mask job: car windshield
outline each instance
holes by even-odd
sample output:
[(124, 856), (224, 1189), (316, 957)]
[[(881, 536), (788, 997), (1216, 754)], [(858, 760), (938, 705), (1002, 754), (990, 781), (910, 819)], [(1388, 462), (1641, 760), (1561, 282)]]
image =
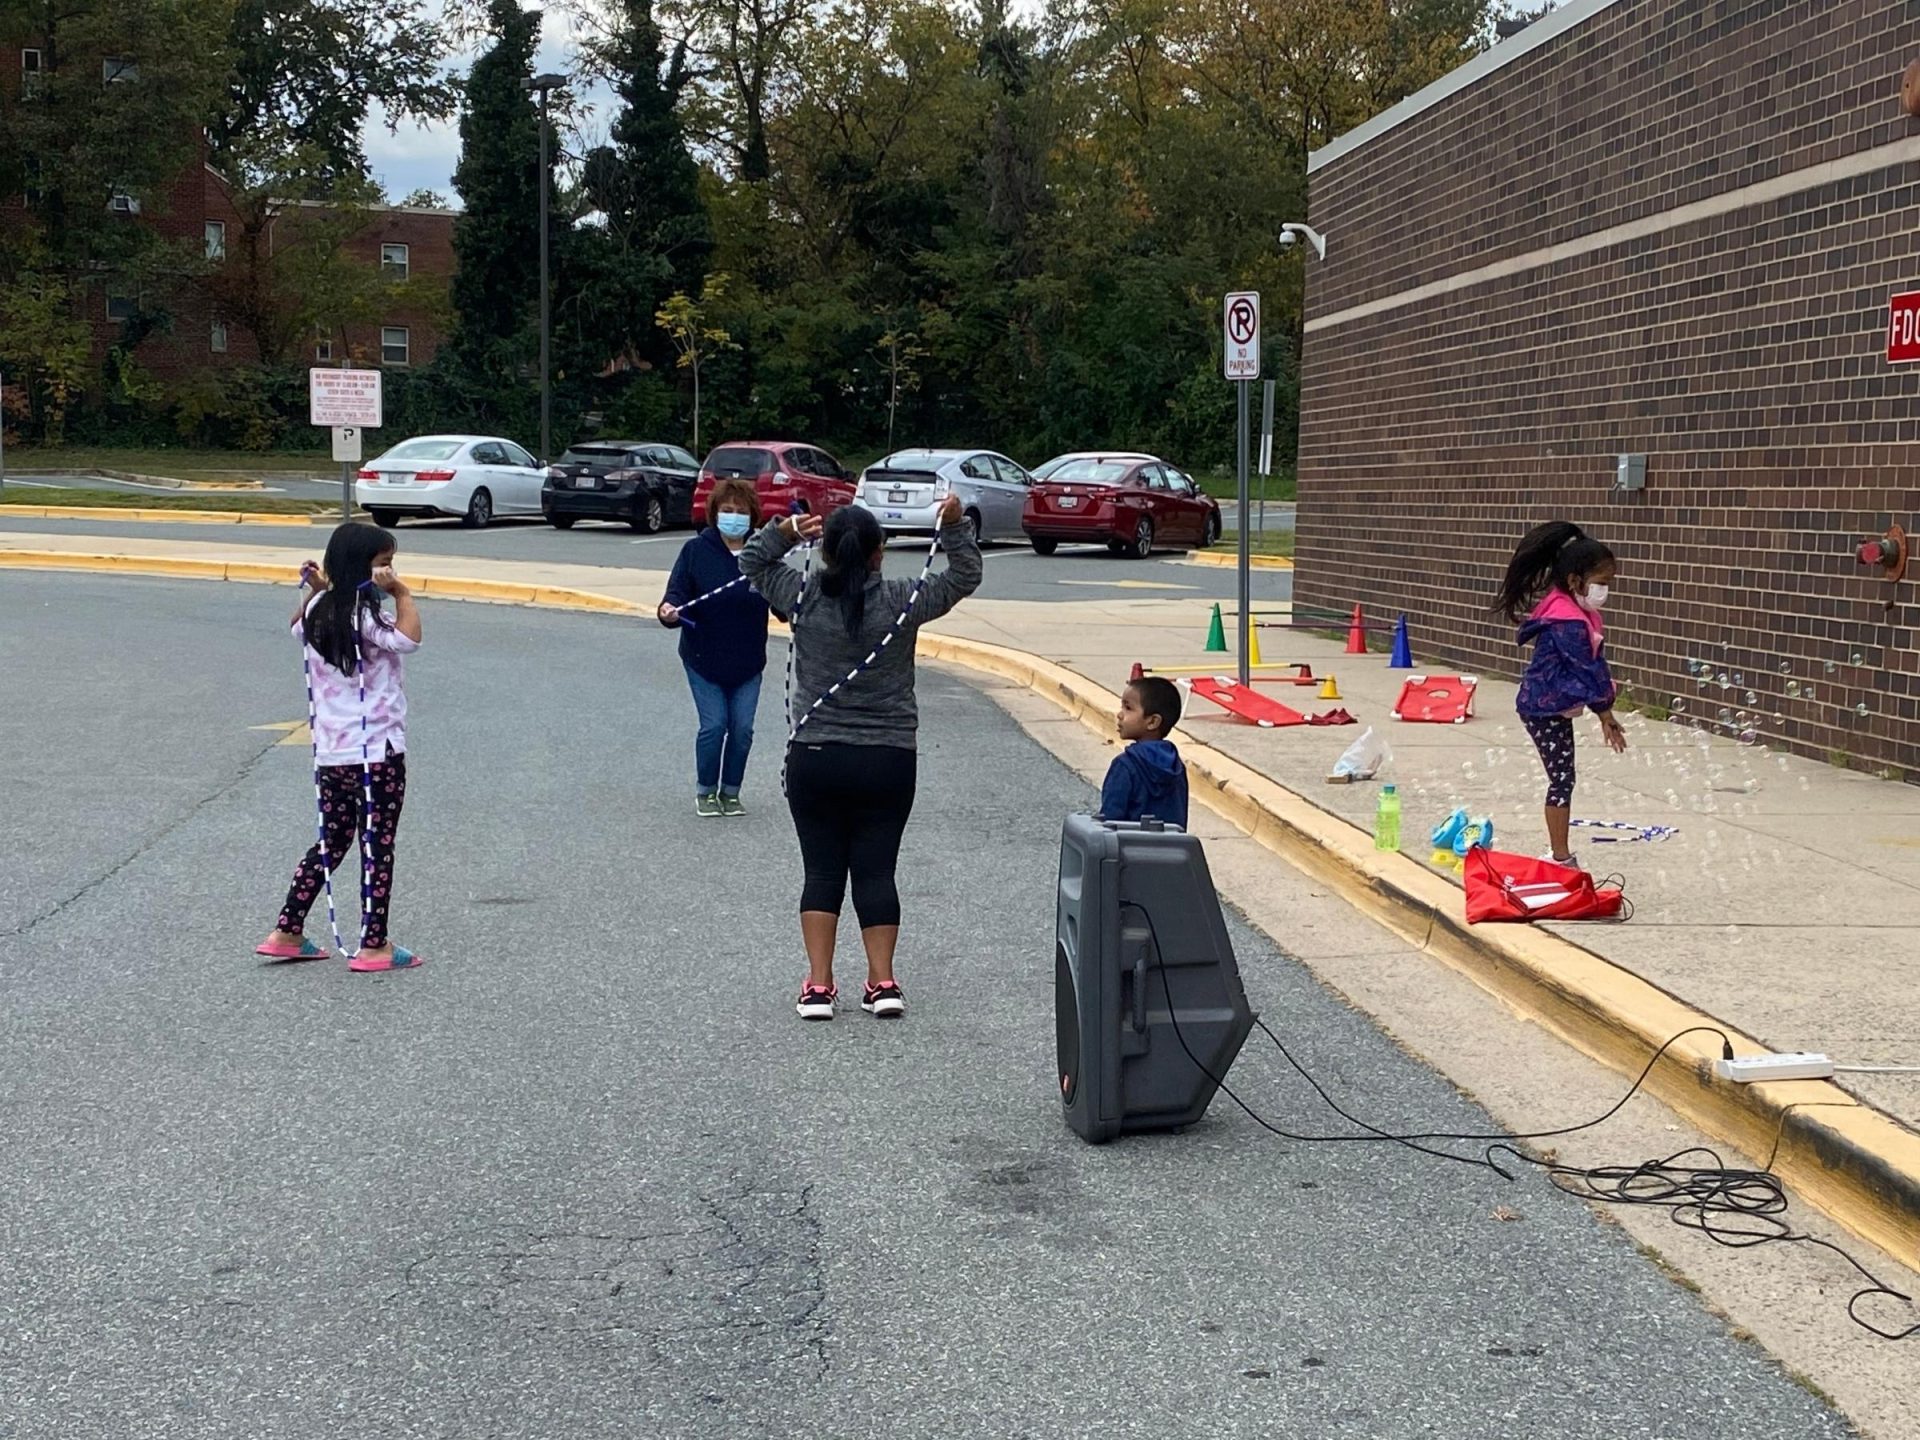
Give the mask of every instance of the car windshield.
[(1114, 484), (1124, 479), (1132, 467), (1130, 463), (1085, 459), (1062, 461), (1043, 477), (1048, 483), (1079, 483)]
[(774, 468), (772, 452), (752, 447), (732, 446), (718, 448), (708, 456), (705, 469), (716, 475), (745, 476), (770, 474)]
[(625, 463), (626, 451), (617, 447), (594, 446), (579, 446), (569, 448), (560, 458), (559, 464), (585, 464), (590, 466), (611, 468)]
[(386, 453), (381, 459), (394, 460), (419, 460), (442, 461), (453, 458), (466, 442), (457, 439), (421, 439), (404, 442)]

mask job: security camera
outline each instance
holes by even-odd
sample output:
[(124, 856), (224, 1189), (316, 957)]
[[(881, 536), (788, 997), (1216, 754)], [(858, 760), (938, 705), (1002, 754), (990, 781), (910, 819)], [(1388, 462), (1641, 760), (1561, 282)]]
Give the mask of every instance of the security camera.
[(1290, 230), (1282, 230), (1278, 237), (1278, 244), (1282, 247), (1290, 247), (1296, 242), (1297, 236)]

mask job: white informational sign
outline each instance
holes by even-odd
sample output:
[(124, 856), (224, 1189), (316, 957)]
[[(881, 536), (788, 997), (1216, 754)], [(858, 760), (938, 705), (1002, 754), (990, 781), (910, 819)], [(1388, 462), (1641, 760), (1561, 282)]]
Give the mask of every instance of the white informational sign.
[(335, 426), (332, 430), (332, 460), (342, 463), (358, 463), (363, 459), (362, 448), (362, 432), (359, 426)]
[(1260, 347), (1260, 295), (1256, 292), (1235, 292), (1225, 296), (1223, 310), (1224, 342), (1224, 375), (1229, 380), (1249, 381), (1259, 379), (1261, 372)]
[(312, 367), (310, 374), (310, 423), (318, 428), (351, 427), (376, 429), (382, 426), (382, 371)]

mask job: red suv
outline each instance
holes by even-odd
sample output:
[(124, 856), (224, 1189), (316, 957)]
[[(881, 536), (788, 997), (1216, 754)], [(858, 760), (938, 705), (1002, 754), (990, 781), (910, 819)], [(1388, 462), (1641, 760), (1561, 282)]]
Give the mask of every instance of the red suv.
[(826, 451), (799, 443), (746, 441), (725, 443), (710, 452), (702, 467), (692, 500), (694, 525), (704, 526), (708, 499), (717, 480), (742, 477), (754, 481), (765, 517), (776, 519), (798, 512), (826, 516), (854, 500), (856, 493), (855, 477)]

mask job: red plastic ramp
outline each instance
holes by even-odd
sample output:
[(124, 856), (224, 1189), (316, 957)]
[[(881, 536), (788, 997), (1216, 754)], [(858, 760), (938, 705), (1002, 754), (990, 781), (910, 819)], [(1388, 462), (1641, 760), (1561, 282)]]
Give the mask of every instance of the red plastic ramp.
[(1273, 728), (1306, 724), (1307, 716), (1266, 696), (1221, 676), (1217, 677), (1195, 677), (1189, 684), (1193, 692), (1225, 709), (1235, 716), (1264, 728)]
[(1392, 710), (1393, 719), (1412, 722), (1461, 724), (1471, 717), (1477, 681), (1476, 676), (1416, 675), (1408, 678)]

